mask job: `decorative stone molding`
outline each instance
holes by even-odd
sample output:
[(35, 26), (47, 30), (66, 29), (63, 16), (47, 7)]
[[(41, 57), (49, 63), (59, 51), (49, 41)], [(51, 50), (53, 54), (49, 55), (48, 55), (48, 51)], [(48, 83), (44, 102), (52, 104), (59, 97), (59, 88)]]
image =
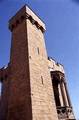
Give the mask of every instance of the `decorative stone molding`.
[(61, 106), (57, 107), (57, 111), (59, 120), (64, 119), (69, 119), (69, 116), (73, 116), (74, 119), (72, 120), (76, 120), (73, 115), (72, 107), (59, 107)]
[(51, 74), (52, 80), (54, 76), (55, 78), (55, 79), (59, 81), (60, 82), (66, 82), (65, 79), (65, 74), (59, 71), (51, 71)]
[[(21, 12), (15, 15), (9, 22), (9, 28), (11, 31), (11, 32), (19, 25), (25, 20), (27, 19), (34, 25), (43, 32), (42, 33), (46, 32), (45, 31), (45, 29), (42, 25), (42, 23), (41, 25), (39, 21), (38, 22), (39, 19), (39, 17), (37, 21), (35, 18), (34, 20), (35, 15), (33, 16), (27, 11), (27, 7), (26, 10), (23, 14)], [(31, 13), (33, 11), (29, 12)], [(15, 19), (13, 18), (16, 17)], [(29, 9), (29, 8), (28, 7), (28, 9)], [(40, 19), (40, 21), (41, 21), (41, 20)]]

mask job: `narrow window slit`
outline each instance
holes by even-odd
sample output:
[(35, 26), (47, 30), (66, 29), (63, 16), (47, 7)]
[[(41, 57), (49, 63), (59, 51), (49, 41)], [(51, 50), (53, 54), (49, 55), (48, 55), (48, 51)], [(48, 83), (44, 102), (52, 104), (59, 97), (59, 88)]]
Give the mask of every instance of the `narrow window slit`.
[(37, 47), (37, 52), (39, 56), (40, 51), (39, 53), (39, 47)]
[(41, 81), (44, 86), (44, 84), (43, 77), (41, 75)]

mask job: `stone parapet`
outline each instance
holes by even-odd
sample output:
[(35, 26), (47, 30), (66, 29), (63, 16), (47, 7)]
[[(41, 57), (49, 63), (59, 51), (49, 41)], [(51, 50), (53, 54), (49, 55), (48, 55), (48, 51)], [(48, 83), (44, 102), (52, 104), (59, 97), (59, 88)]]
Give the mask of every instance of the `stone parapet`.
[(25, 20), (27, 19), (31, 21), (30, 22), (43, 32), (46, 30), (45, 24), (43, 22), (30, 8), (29, 10), (29, 7), (25, 5), (20, 11), (16, 13), (16, 15), (12, 17), (9, 21), (9, 28), (12, 32), (14, 29), (15, 28)]
[(60, 72), (65, 74), (64, 68), (63, 65), (57, 62), (53, 59), (49, 57), (48, 58), (48, 66), (51, 72), (52, 71), (60, 71)]

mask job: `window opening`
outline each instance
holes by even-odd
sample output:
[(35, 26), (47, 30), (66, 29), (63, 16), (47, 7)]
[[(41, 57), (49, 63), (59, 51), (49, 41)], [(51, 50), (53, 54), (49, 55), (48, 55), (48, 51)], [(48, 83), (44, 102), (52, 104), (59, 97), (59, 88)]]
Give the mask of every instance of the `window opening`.
[(55, 102), (57, 107), (60, 106), (61, 106), (59, 95), (59, 91), (58, 84), (59, 84), (57, 79), (53, 76), (53, 80), (52, 83), (54, 92)]
[(41, 81), (43, 85), (44, 84), (42, 75), (41, 77)]
[(39, 51), (39, 47), (37, 47), (37, 51), (38, 55), (40, 52)]

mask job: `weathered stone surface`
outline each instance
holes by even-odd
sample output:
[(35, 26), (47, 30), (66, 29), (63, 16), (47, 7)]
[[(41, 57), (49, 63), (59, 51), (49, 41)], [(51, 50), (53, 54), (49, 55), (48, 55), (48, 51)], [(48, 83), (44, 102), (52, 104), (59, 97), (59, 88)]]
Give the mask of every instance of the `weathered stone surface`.
[[(55, 103), (54, 98), (51, 79), (50, 74), (50, 72), (48, 68), (48, 62), (46, 50), (45, 45), (44, 37), (42, 32), (40, 31), (42, 30), (38, 30), (34, 24), (33, 26), (29, 20), (27, 20), (27, 28), (28, 38), (28, 42), (29, 56), (31, 56), (31, 59), (29, 59), (30, 78), (31, 92), (32, 108), (33, 116), (33, 120), (35, 119), (40, 120), (57, 120), (57, 116)], [(38, 51), (38, 47), (39, 49), (39, 54)]]
[[(44, 35), (43, 33), (45, 29), (45, 25), (29, 8), (25, 6), (10, 20), (9, 27), (12, 32), (12, 36), (11, 53), (10, 58), (9, 69), (10, 69), (8, 78), (7, 82), (9, 82), (5, 85), (6, 91), (4, 88), (3, 92), (3, 96), (5, 96), (5, 101), (2, 102), (4, 103), (7, 99), (7, 105), (3, 106), (2, 108), (6, 110), (5, 108), (7, 108), (7, 110), (5, 113), (3, 118), (2, 116), (0, 120), (46, 120), (58, 120), (57, 114), (54, 97), (53, 92), (51, 79), (50, 72), (48, 68), (48, 61), (47, 54), (45, 46)], [(28, 15), (27, 18), (23, 18), (23, 15), (26, 16), (27, 13)], [(31, 20), (28, 16), (31, 16), (33, 20)]]

